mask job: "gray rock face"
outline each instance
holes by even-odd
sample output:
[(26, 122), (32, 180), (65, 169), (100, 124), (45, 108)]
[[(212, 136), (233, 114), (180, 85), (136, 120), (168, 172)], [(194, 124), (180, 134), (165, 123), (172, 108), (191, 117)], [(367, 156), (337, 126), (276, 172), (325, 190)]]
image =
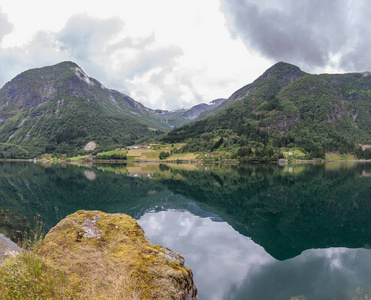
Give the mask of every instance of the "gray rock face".
[(88, 142), (84, 147), (85, 152), (86, 151), (90, 151), (94, 150), (97, 146), (95, 142), (93, 141)]
[(181, 109), (173, 111), (161, 110), (155, 110), (156, 113), (165, 117), (171, 118), (172, 117), (178, 117), (185, 120), (193, 120), (200, 116), (203, 112), (208, 111), (222, 104), (226, 99), (224, 98), (220, 98), (212, 101), (208, 103), (202, 103), (194, 106), (189, 109)]
[(3, 260), (7, 257), (9, 257), (17, 255), (21, 250), (22, 249), (13, 242), (2, 234), (0, 234), (0, 264), (2, 264)]

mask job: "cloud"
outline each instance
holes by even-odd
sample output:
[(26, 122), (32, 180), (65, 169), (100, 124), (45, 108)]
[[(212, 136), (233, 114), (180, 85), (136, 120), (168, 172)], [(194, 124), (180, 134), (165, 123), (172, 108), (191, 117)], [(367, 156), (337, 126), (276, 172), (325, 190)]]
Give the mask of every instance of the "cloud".
[(7, 34), (13, 31), (13, 26), (8, 20), (8, 19), (7, 15), (1, 12), (1, 8), (0, 10), (0, 44), (1, 44), (3, 37)]
[(232, 287), (226, 294), (225, 300), (236, 299), (294, 299), (294, 296), (302, 295), (307, 299), (356, 299), (357, 294), (369, 284), (368, 274), (371, 266), (370, 261), (370, 253), (368, 249), (326, 248), (328, 249), (311, 249), (305, 251), (297, 257), (284, 261), (272, 261), (264, 265), (260, 268), (248, 273), (240, 284)]
[(203, 101), (202, 96), (197, 92), (197, 88), (193, 82), (197, 77), (194, 71), (190, 71), (177, 64), (172, 65), (170, 64), (166, 68), (155, 68), (145, 74), (130, 81), (129, 89), (134, 92), (134, 99), (149, 99), (148, 105), (151, 107), (156, 107), (167, 109), (178, 109), (184, 107), (190, 107)]
[[(153, 33), (143, 37), (129, 36), (125, 31), (125, 23), (118, 18), (99, 19), (84, 15), (74, 15), (67, 22), (63, 29), (58, 32), (39, 31), (26, 45), (10, 48), (0, 48), (0, 65), (1, 69), (0, 80), (1, 85), (24, 70), (53, 64), (66, 60), (74, 61), (84, 69), (88, 75), (102, 82), (106, 87), (116, 89), (133, 97), (144, 104), (153, 108), (178, 108), (180, 104), (177, 100), (182, 98), (182, 92), (175, 93), (175, 90), (182, 80), (178, 64), (178, 58), (182, 56), (183, 52), (179, 47), (172, 45), (159, 45)], [(7, 22), (6, 16), (0, 14), (0, 26), (3, 22), (8, 29), (0, 27), (0, 39), (2, 32), (7, 33), (13, 26)]]
[[(87, 15), (75, 15), (69, 19), (66, 25), (59, 33), (55, 34), (55, 38), (60, 44), (60, 48), (65, 54), (84, 68), (89, 75), (98, 79), (104, 80), (104, 84), (110, 88), (114, 88), (124, 92), (146, 105), (153, 107), (165, 107), (168, 102), (166, 97), (172, 97), (167, 92), (170, 87), (165, 84), (166, 77), (173, 73), (177, 65), (177, 58), (184, 54), (180, 48), (172, 45), (159, 45), (154, 34), (142, 37), (136, 37), (128, 36), (125, 32), (125, 25), (119, 18), (99, 19), (93, 18)], [(156, 88), (149, 82), (155, 73), (160, 73), (164, 75), (158, 77), (158, 83), (162, 90), (157, 92), (158, 97), (154, 97), (153, 92)]]
[(68, 21), (65, 27), (60, 32), (55, 35), (55, 39), (61, 43), (61, 49), (68, 52), (73, 57), (80, 60), (84, 60), (93, 59), (95, 55), (99, 56), (105, 51), (108, 43), (120, 33), (123, 28), (123, 22), (118, 18), (112, 18), (103, 20), (91, 17), (87, 15), (73, 15)]
[(256, 50), (266, 57), (274, 61), (285, 61), (293, 63), (310, 70), (321, 69), (328, 67), (341, 68), (348, 71), (371, 69), (371, 56), (366, 54), (371, 45), (371, 37), (368, 33), (370, 22), (371, 3), (364, 1), (357, 2), (346, 0), (333, 1), (307, 0), (300, 1), (292, 0), (268, 0), (263, 2), (256, 0), (221, 0), (221, 6), (231, 33), (235, 36), (241, 38), (249, 48)]
[[(8, 28), (14, 27), (15, 31), (5, 38), (0, 47), (0, 86), (20, 73), (28, 69), (54, 64), (67, 60), (74, 61), (90, 76), (98, 80), (105, 86), (127, 94), (150, 108), (175, 109), (192, 106), (202, 102), (208, 102), (214, 99), (228, 96), (242, 86), (252, 81), (268, 67), (271, 62), (255, 57), (252, 63), (252, 57), (240, 41), (232, 40), (224, 23), (223, 14), (219, 11), (217, 2), (209, 0), (191, 9), (185, 4), (181, 11), (175, 7), (172, 14), (167, 14), (163, 4), (155, 5), (150, 1), (151, 11), (143, 12), (141, 6), (129, 4), (125, 6), (117, 5), (111, 7), (110, 12), (97, 13), (98, 6), (92, 5), (81, 10), (90, 13), (69, 15), (74, 11), (79, 11), (73, 6), (64, 6), (68, 12), (62, 10), (54, 16), (51, 10), (49, 15), (48, 30), (34, 31), (46, 25), (42, 22), (26, 30), (24, 25), (29, 23), (28, 14), (19, 19), (16, 9), (10, 11), (9, 20), (13, 20), (14, 26), (7, 22)], [(98, 18), (98, 15), (111, 16), (119, 15), (123, 18), (113, 17)], [(0, 20), (7, 20), (6, 16), (0, 14)], [(53, 23), (53, 15), (59, 22)], [(35, 14), (32, 19), (41, 19)]]
[(8, 81), (20, 73), (31, 68), (37, 68), (42, 66), (55, 64), (68, 59), (69, 58), (59, 51), (58, 43), (54, 38), (54, 36), (45, 32), (38, 32), (31, 41), (24, 45), (19, 47), (4, 48), (0, 47), (0, 68), (3, 72), (0, 72), (0, 86), (4, 85)]

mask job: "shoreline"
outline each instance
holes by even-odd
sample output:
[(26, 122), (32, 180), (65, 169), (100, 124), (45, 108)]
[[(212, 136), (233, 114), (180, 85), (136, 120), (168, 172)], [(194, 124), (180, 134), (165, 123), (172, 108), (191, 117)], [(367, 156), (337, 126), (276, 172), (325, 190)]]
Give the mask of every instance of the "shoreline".
[(319, 163), (342, 162), (371, 162), (371, 160), (362, 159), (360, 160), (355, 159), (351, 160), (292, 160), (283, 162), (275, 161), (230, 161), (192, 160), (122, 160), (118, 159), (108, 160), (71, 160), (67, 159), (63, 160), (58, 159), (54, 160), (49, 160), (39, 159), (35, 161), (34, 159), (0, 159), (0, 161), (7, 162), (22, 162), (45, 163), (64, 163), (68, 164), (75, 163), (107, 163), (114, 164), (143, 163), (166, 164), (194, 164), (198, 165), (205, 164), (274, 164), (285, 165), (291, 163)]

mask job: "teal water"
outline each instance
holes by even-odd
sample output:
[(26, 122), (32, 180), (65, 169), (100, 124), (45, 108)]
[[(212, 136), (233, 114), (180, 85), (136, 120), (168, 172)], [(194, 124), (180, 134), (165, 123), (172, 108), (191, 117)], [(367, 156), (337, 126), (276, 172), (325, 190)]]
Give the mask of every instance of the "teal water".
[(50, 228), (67, 215), (80, 209), (99, 210), (111, 213), (126, 213), (136, 218), (154, 244), (161, 244), (182, 254), (186, 260), (186, 265), (192, 269), (201, 300), (216, 299), (289, 299), (300, 296), (310, 299), (365, 299), (365, 295), (371, 296), (371, 169), (371, 163), (339, 163), (287, 165), (213, 165), (209, 166), (140, 164), (136, 165), (100, 165), (82, 166), (0, 162), (0, 232), (15, 239), (36, 216)]

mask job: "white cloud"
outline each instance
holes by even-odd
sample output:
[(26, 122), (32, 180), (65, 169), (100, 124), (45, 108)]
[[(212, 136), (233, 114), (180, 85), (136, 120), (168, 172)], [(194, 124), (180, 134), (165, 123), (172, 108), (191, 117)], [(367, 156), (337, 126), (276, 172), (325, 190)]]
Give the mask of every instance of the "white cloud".
[[(58, 32), (51, 32), (39, 31), (33, 36), (32, 40), (23, 45), (9, 48), (0, 48), (0, 63), (5, 71), (0, 78), (4, 82), (22, 71), (22, 65), (25, 69), (57, 63), (63, 60), (73, 60), (82, 67), (88, 75), (102, 81), (104, 85), (110, 88), (115, 88), (130, 95), (143, 95), (141, 100), (146, 104), (159, 105), (158, 98), (151, 102), (150, 88), (145, 92), (146, 84), (139, 86), (133, 83), (144, 77), (147, 73), (160, 68), (163, 80), (176, 65), (176, 58), (182, 54), (182, 50), (175, 46), (161, 46), (157, 44), (154, 34), (143, 38), (135, 38), (124, 35), (124, 25), (122, 21), (116, 18), (104, 19), (98, 19), (85, 15), (74, 15), (68, 21), (63, 29)], [(166, 90), (167, 85), (158, 78), (158, 84)], [(160, 96), (165, 99), (164, 94), (167, 94), (163, 90)], [(129, 85), (134, 90), (128, 90)]]
[(2, 13), (1, 8), (0, 11), (0, 45), (2, 41), (4, 36), (9, 33), (13, 30), (13, 26), (8, 20), (8, 19), (7, 15)]
[(227, 97), (240, 87), (252, 81), (273, 63), (247, 50), (241, 41), (232, 39), (224, 23), (224, 17), (219, 9), (218, 2), (213, 0), (198, 1), (194, 0), (176, 2), (168, 0), (152, 1), (148, 0), (115, 2), (110, 0), (103, 6), (94, 2), (82, 0), (76, 3), (70, 0), (52, 5), (48, 1), (38, 0), (24, 4), (21, 11), (14, 1), (6, 0), (1, 4), (4, 13), (0, 13), (0, 24), (5, 24), (0, 34), (3, 42), (0, 46), (0, 65), (2, 69), (0, 76), (0, 86), (26, 69), (53, 64), (65, 60), (75, 61), (88, 75), (97, 79), (106, 87), (116, 89), (127, 94), (149, 107), (172, 109), (191, 106), (201, 102), (208, 102), (216, 98)]
[[(73, 15), (68, 21), (64, 28), (55, 35), (55, 39), (61, 43), (61, 48), (75, 58), (80, 60), (95, 59), (94, 55), (100, 56), (105, 53), (108, 47), (108, 43), (118, 35), (122, 29), (123, 25), (122, 21), (117, 18), (112, 18), (103, 20), (94, 18), (87, 15)], [(108, 57), (111, 53), (107, 53)]]

